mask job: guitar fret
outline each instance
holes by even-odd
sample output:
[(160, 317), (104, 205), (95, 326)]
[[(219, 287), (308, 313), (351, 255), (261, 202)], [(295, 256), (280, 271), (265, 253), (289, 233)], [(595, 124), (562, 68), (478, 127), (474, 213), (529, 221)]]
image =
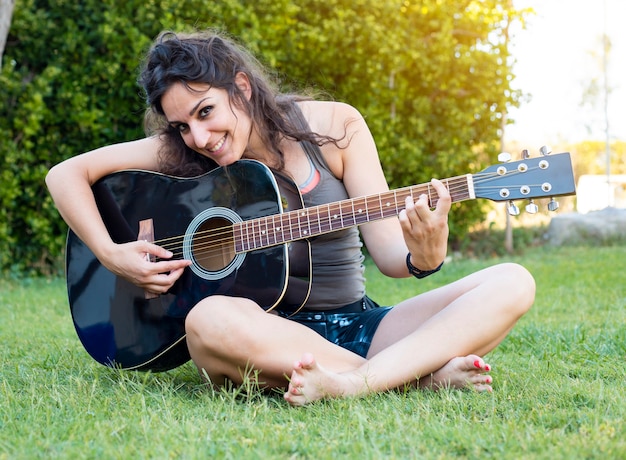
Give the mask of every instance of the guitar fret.
[(348, 200), (342, 204), (342, 215), (344, 216), (343, 220), (343, 224), (344, 228), (352, 226), (356, 224), (354, 216), (354, 209), (353, 205), (352, 200)]
[(246, 250), (247, 251), (251, 249), (250, 242), (250, 235), (249, 228), (250, 222), (248, 221), (244, 223), (245, 229), (245, 244), (244, 246)]
[(330, 204), (328, 205), (329, 213), (329, 231), (333, 231), (335, 229), (334, 225), (336, 221), (337, 217), (337, 216), (336, 212), (334, 212)]
[(251, 220), (250, 225), (247, 226), (248, 234), (248, 243), (249, 249), (256, 249), (255, 238), (255, 222), (257, 221), (252, 221)]
[(327, 204), (323, 206), (326, 208), (326, 215), (323, 226), (321, 226), (323, 232), (329, 232), (332, 230), (331, 217), (330, 206), (331, 205)]
[(287, 213), (280, 215), (280, 224), (281, 242), (285, 242), (290, 240), (289, 231), (289, 226), (288, 221), (289, 223), (288, 215)]
[(325, 228), (327, 232), (331, 232), (333, 228), (332, 222), (333, 220), (332, 214), (332, 210), (330, 204), (327, 204), (326, 207), (327, 213), (326, 211), (327, 217)]
[(297, 232), (296, 237), (299, 239), (303, 237), (303, 233), (301, 221), (301, 216), (300, 212), (302, 211), (298, 211), (296, 212), (297, 226)]
[(282, 214), (278, 216), (279, 221), (279, 225), (276, 230), (276, 231), (280, 233), (280, 235), (277, 235), (277, 243), (283, 243), (286, 241), (284, 229), (285, 227), (285, 223), (284, 218), (285, 216), (286, 215)]
[(341, 229), (345, 228), (344, 221), (343, 211), (341, 202), (338, 202), (337, 204), (338, 208), (339, 222), (339, 227), (337, 228)]
[[(266, 240), (266, 234), (267, 234), (266, 230), (267, 224), (266, 225), (267, 219), (268, 218), (264, 217), (260, 219), (259, 220), (259, 228), (257, 242), (258, 240), (258, 246), (256, 247), (262, 247), (264, 244), (264, 238)], [(267, 240), (266, 242), (265, 240), (265, 244), (267, 244)]]
[[(321, 207), (317, 206), (315, 207), (309, 208), (309, 223), (310, 233), (313, 234), (317, 234), (321, 233), (320, 212), (320, 208)], [(318, 229), (314, 230), (310, 227), (311, 225), (311, 218), (313, 218), (313, 224), (317, 223), (317, 228)]]
[(381, 218), (380, 209), (380, 195), (376, 195), (378, 196), (365, 197), (365, 204), (366, 212), (368, 217), (368, 221), (376, 220)]
[(381, 219), (388, 217), (386, 213), (389, 203), (389, 194), (387, 193), (385, 194), (381, 194), (381, 208), (380, 206), (381, 214)]
[(262, 222), (260, 233), (260, 241), (262, 245), (263, 243), (263, 238), (265, 238), (265, 242), (268, 246), (269, 244), (269, 237), (267, 229), (268, 229), (268, 218), (266, 217), (264, 218), (263, 218), (261, 222)]
[(273, 245), (277, 243), (276, 236), (277, 229), (276, 228), (275, 215), (271, 215), (273, 216), (270, 216), (271, 221), (271, 225), (268, 225), (268, 243)]
[(233, 237), (234, 241), (235, 253), (239, 253), (242, 252), (243, 248), (241, 242), (241, 223), (237, 223), (233, 225)]
[(258, 235), (258, 231), (259, 223), (260, 218), (254, 220), (251, 227), (251, 248), (253, 249), (257, 249), (259, 248), (257, 239)]
[(369, 215), (367, 209), (367, 202), (365, 198), (352, 199), (352, 206), (354, 218), (355, 225), (363, 224), (364, 223), (369, 222)]
[(397, 191), (393, 191), (388, 202), (385, 217), (389, 217), (397, 215), (399, 213), (398, 204)]
[[(426, 193), (431, 207), (436, 206), (439, 198), (431, 183), (416, 185), (367, 196), (354, 198), (286, 212), (280, 214), (256, 218), (235, 227), (234, 238), (240, 251), (247, 251), (306, 238), (364, 224), (371, 221), (397, 216), (405, 207), (406, 197), (415, 199)], [(461, 176), (454, 179), (452, 190), (449, 180), (445, 180), (444, 184), (450, 192), (453, 202), (470, 198), (468, 187), (469, 176)]]
[(302, 230), (302, 225), (300, 225), (301, 231), (301, 236), (306, 237), (310, 236), (311, 231), (310, 230), (310, 222), (308, 208), (304, 208), (300, 213), (301, 218), (300, 223), (303, 218), (305, 222), (304, 230)]
[(285, 225), (288, 230), (288, 236), (287, 240), (292, 241), (294, 240), (293, 229), (293, 225), (292, 212), (290, 212), (286, 214), (286, 221)]
[(322, 215), (320, 211), (321, 211), (322, 207), (318, 205), (317, 210), (317, 216), (318, 228), (318, 232), (321, 234), (323, 232), (322, 219)]
[(274, 221), (275, 229), (274, 234), (275, 242), (276, 244), (285, 242), (284, 241), (284, 237), (283, 224), (282, 215), (277, 215)]
[(352, 225), (356, 225), (356, 216), (355, 211), (354, 204), (353, 200), (349, 200), (349, 202), (350, 208), (348, 213), (348, 217), (351, 223), (350, 226)]
[(398, 209), (398, 193), (395, 189), (393, 192), (393, 202), (395, 206), (395, 212), (391, 215), (397, 215), (400, 213), (400, 209)]
[(269, 243), (267, 228), (268, 217), (262, 217), (260, 220), (258, 240), (259, 240), (260, 247), (266, 246), (270, 244)]
[(239, 238), (240, 238), (241, 249), (243, 253), (244, 252), (248, 250), (248, 249), (246, 245), (245, 234), (246, 229), (245, 228), (246, 222), (240, 222), (239, 226), (240, 228), (239, 234), (240, 234)]
[(268, 245), (268, 236), (267, 232), (268, 222), (268, 217), (260, 217), (258, 220), (257, 231), (255, 235), (255, 247), (258, 248), (263, 247)]
[(295, 236), (296, 239), (300, 239), (301, 235), (302, 235), (300, 223), (300, 219), (299, 210), (294, 213), (295, 221), (294, 223), (296, 226), (294, 230)]

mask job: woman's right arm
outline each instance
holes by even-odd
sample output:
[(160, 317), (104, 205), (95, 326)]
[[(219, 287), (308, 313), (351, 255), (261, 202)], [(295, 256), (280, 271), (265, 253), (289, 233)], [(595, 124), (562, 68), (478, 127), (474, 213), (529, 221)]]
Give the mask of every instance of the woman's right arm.
[(103, 265), (113, 272), (152, 292), (165, 293), (190, 262), (179, 260), (173, 261), (149, 262), (145, 254), (152, 254), (160, 258), (169, 258), (172, 254), (157, 245), (141, 241), (123, 244), (115, 244), (110, 237), (98, 210), (91, 187), (100, 178), (117, 171), (125, 169), (141, 169), (154, 171), (158, 169), (158, 150), (161, 144), (158, 138), (153, 137), (135, 141), (107, 146), (70, 158), (51, 168), (46, 177), (46, 183), (58, 210), (64, 220), (73, 231), (93, 252)]

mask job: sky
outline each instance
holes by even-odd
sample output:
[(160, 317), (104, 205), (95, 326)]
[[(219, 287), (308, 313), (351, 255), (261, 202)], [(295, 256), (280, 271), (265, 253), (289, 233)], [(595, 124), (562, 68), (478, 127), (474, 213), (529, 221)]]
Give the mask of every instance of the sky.
[(513, 31), (510, 50), (517, 61), (514, 68), (516, 76), (512, 86), (529, 95), (530, 100), (523, 102), (520, 108), (511, 110), (508, 117), (516, 121), (514, 125), (507, 127), (504, 139), (524, 143), (530, 149), (537, 149), (542, 145), (575, 143), (585, 140), (605, 140), (604, 107), (600, 97), (595, 108), (583, 104), (585, 89), (594, 78), (602, 78), (602, 37), (605, 29), (612, 45), (608, 60), (608, 84), (611, 89), (608, 106), (610, 138), (626, 141), (626, 0), (513, 0), (516, 8), (532, 7), (537, 13), (530, 17), (525, 30)]

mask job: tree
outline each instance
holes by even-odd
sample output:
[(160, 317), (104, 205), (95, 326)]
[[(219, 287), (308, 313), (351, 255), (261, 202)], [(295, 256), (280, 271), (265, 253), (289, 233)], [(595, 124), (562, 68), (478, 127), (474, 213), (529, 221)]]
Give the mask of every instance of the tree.
[[(513, 78), (505, 32), (509, 24), (522, 19), (522, 15), (512, 8), (507, 0), (472, 1), (468, 0), (423, 0), (419, 2), (387, 0), (305, 0), (290, 8), (288, 19), (263, 22), (277, 14), (272, 2), (262, 0), (247, 7), (257, 18), (256, 24), (271, 24), (271, 34), (263, 33), (263, 41), (252, 36), (251, 44), (260, 43), (259, 50), (267, 62), (297, 82), (303, 82), (356, 106), (366, 117), (376, 139), (388, 179), (393, 186), (425, 182), (434, 177), (443, 177), (477, 171), (497, 157), (503, 114), (508, 106), (516, 105), (520, 94), (509, 86)], [(452, 239), (460, 238), (471, 225), (483, 216), (483, 202), (456, 205), (450, 219)], [(229, 30), (245, 39), (258, 31), (237, 19), (224, 23)]]
[[(506, 19), (515, 20), (520, 16), (507, 6), (508, 0), (423, 0), (418, 3), (405, 0), (271, 0), (206, 2), (202, 0), (82, 0), (19, 0), (13, 16), (4, 66), (0, 73), (0, 111), (7, 116), (0, 118), (0, 233), (0, 266), (4, 269), (43, 271), (50, 267), (60, 268), (66, 230), (42, 182), (49, 167), (65, 158), (98, 146), (141, 137), (144, 103), (135, 82), (139, 59), (153, 38), (164, 28), (177, 31), (216, 27), (225, 30), (250, 47), (262, 61), (275, 69), (285, 89), (310, 87), (332, 98), (352, 103), (365, 115), (374, 135), (391, 186), (425, 182), (432, 178), (477, 171), (497, 153), (502, 112), (507, 106), (516, 104), (517, 93), (510, 89), (511, 74), (506, 44), (501, 38)], [(451, 215), (451, 233), (456, 240), (483, 215), (479, 201), (458, 207)]]

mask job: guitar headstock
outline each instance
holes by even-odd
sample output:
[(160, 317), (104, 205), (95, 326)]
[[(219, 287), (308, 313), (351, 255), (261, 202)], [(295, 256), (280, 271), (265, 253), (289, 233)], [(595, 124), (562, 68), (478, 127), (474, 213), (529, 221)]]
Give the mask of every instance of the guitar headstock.
[(532, 199), (541, 198), (551, 198), (548, 209), (554, 212), (558, 207), (558, 202), (553, 198), (559, 196), (574, 195), (576, 191), (570, 153), (549, 154), (548, 149), (543, 146), (540, 151), (542, 155), (531, 159), (526, 149), (522, 154), (522, 160), (516, 161), (508, 161), (510, 155), (502, 154), (498, 157), (503, 163), (491, 166), (473, 175), (474, 194), (478, 198), (485, 198), (494, 201), (509, 201), (509, 214), (518, 215), (519, 211), (512, 201), (521, 199), (530, 200), (525, 210), (532, 213), (538, 210)]

